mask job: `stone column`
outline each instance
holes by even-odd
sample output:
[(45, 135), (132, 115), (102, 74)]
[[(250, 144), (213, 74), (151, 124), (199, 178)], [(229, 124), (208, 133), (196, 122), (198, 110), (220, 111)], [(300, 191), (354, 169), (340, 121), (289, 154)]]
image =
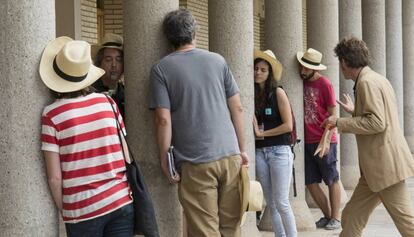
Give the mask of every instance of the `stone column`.
[(404, 99), (404, 129), (406, 138), (412, 152), (414, 152), (414, 98), (412, 94), (414, 90), (414, 49), (413, 45), (414, 39), (414, 1), (410, 0), (402, 0), (403, 34), (403, 71)]
[[(310, 4), (307, 4), (307, 44), (308, 48), (313, 48), (319, 51), (323, 54), (322, 63), (327, 66), (327, 70), (321, 71), (319, 72), (328, 78), (334, 88), (336, 97), (338, 98), (339, 90), (339, 65), (338, 60), (335, 56), (333, 50), (338, 41), (338, 1), (312, 0)], [(340, 171), (340, 135), (337, 134), (338, 145), (337, 148), (337, 158), (339, 162), (337, 163), (338, 171)], [(341, 203), (345, 203), (348, 199), (340, 179), (339, 183), (341, 188)], [(309, 205), (313, 207), (318, 207), (311, 198), (310, 193), (308, 193), (307, 200)], [(321, 187), (329, 198), (328, 187), (322, 183)], [(339, 106), (337, 106), (337, 114), (339, 114)]]
[(296, 198), (291, 195), (291, 203), (296, 220), (298, 230), (302, 231), (315, 229), (313, 217), (305, 201), (304, 168), (303, 117), (303, 84), (298, 73), (298, 64), (296, 58), (296, 53), (303, 50), (302, 43), (302, 0), (265, 0), (265, 42), (266, 48), (271, 49), (283, 65), (284, 70), (282, 76), (281, 83), (284, 87), (288, 95), (295, 114), (296, 119), (298, 136), (303, 141), (296, 146), (296, 157), (295, 161), (296, 175), (296, 180), (298, 195)]
[[(341, 180), (345, 189), (353, 189), (355, 188), (360, 176), (358, 160), (358, 155), (356, 142), (354, 134), (344, 134), (341, 134), (340, 144), (341, 144), (340, 154), (341, 158)], [(361, 1), (347, 0), (341, 0), (339, 3), (339, 40), (346, 37), (354, 36), (361, 39), (362, 37), (362, 22)], [(340, 71), (340, 93), (336, 96), (342, 100), (343, 100), (343, 93), (349, 93), (353, 99), (353, 91), (354, 81), (345, 79)], [(352, 116), (342, 109), (340, 109), (340, 117)]]
[(363, 39), (366, 43), (370, 51), (371, 55), (371, 63), (369, 66), (375, 71), (384, 76), (386, 76), (386, 44), (385, 21), (385, 0), (363, 0), (362, 3), (362, 19)]
[[(245, 131), (248, 153), (250, 157), (250, 163), (249, 174), (251, 179), (255, 179), (254, 139), (252, 125), (254, 110), (253, 56), (253, 1), (224, 0), (210, 0), (208, 4), (209, 24), (209, 45), (211, 51), (219, 53), (226, 59), (240, 89), (241, 100), (244, 108), (245, 116)], [(249, 213), (246, 222), (242, 228), (242, 236), (261, 236), (256, 226), (255, 217), (254, 213)]]
[(403, 71), (403, 64), (402, 41), (402, 0), (387, 0), (385, 5), (386, 19), (386, 76), (392, 85), (396, 95), (397, 99), (399, 119), (401, 127), (402, 129), (404, 126), (404, 109), (403, 102), (404, 104)]
[(0, 5), (0, 58), (0, 103), (2, 110), (0, 114), (0, 228), (0, 236), (9, 237), (20, 236), (24, 237), (39, 236), (58, 236), (58, 213), (50, 194), (45, 173), (44, 161), (40, 149), (41, 113), (45, 105), (51, 102), (48, 90), (43, 84), (38, 73), (39, 61), (44, 48), (49, 41), (55, 38), (55, 8), (54, 1), (45, 0), (31, 1), (22, 1), (4, 0)]
[(143, 171), (152, 196), (154, 204), (161, 236), (168, 236), (175, 237), (182, 236), (182, 210), (178, 201), (177, 190), (177, 185), (170, 185), (162, 173), (159, 163), (158, 151), (154, 123), (154, 114), (148, 109), (149, 103), (149, 76), (152, 65), (165, 55), (169, 53), (169, 47), (163, 34), (161, 24), (164, 17), (167, 12), (178, 9), (179, 5), (179, 0), (153, 0), (151, 1), (124, 1), (124, 37), (125, 67), (126, 125), (130, 147)]

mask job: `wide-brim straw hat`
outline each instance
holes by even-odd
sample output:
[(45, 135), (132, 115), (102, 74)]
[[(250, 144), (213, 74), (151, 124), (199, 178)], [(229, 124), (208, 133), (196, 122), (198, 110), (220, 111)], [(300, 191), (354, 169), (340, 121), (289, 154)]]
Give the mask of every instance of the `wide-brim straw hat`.
[(275, 55), (271, 50), (267, 50), (263, 51), (255, 49), (254, 52), (254, 59), (261, 58), (265, 60), (270, 64), (272, 68), (273, 76), (274, 80), (279, 81), (281, 78), (283, 69), (282, 65)]
[(245, 220), (247, 211), (261, 211), (263, 204), (263, 191), (261, 186), (259, 182), (249, 179), (247, 168), (244, 166), (242, 166), (240, 176), (241, 180), (240, 185), (241, 207), (240, 214), (241, 221), (241, 225), (243, 225)]
[(322, 58), (322, 53), (312, 48), (310, 48), (305, 52), (298, 52), (297, 55), (297, 59), (301, 65), (307, 68), (314, 70), (326, 70), (327, 68), (325, 65), (321, 64)]
[(123, 37), (120, 35), (112, 33), (106, 33), (102, 40), (101, 44), (93, 45), (92, 45), (91, 49), (91, 53), (94, 60), (96, 56), (100, 49), (105, 48), (112, 48), (117, 49), (123, 51)]
[(63, 35), (48, 43), (44, 50), (40, 61), (39, 72), (41, 78), (44, 84), (51, 90), (62, 93), (72, 92), (81, 90), (91, 85), (105, 73), (105, 71), (93, 65), (92, 62), (90, 52), (90, 44), (84, 41), (77, 41)]

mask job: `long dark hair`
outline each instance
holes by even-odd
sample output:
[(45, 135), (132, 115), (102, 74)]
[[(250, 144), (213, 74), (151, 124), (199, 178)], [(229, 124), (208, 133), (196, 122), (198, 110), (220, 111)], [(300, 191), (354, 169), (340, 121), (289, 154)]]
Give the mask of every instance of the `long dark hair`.
[(254, 83), (254, 89), (255, 95), (254, 93), (255, 103), (255, 113), (256, 117), (259, 121), (259, 123), (262, 119), (261, 116), (263, 110), (270, 95), (275, 89), (277, 87), (277, 83), (275, 81), (273, 77), (273, 73), (272, 68), (269, 62), (268, 63), (265, 59), (259, 58), (258, 58), (254, 60), (254, 65), (255, 67), (257, 63), (262, 62), (266, 62), (269, 68), (269, 74), (265, 82), (265, 85), (263, 91), (260, 87), (258, 83)]

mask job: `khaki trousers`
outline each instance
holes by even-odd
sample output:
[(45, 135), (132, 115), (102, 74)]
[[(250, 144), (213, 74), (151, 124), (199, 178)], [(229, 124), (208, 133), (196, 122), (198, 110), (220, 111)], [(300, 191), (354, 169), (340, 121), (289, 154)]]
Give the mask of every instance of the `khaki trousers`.
[(241, 205), (239, 189), (240, 177), (241, 157), (238, 155), (224, 158), (213, 162), (201, 164), (193, 164), (186, 162), (181, 167), (181, 181), (179, 184), (178, 194), (180, 202), (183, 208), (185, 217), (187, 222), (187, 231), (188, 237), (240, 237), (240, 213)]
[(365, 226), (366, 226), (369, 217), (375, 208), (382, 202), (392, 219), (400, 233), (404, 237), (414, 237), (414, 213), (409, 192), (404, 180), (398, 183), (378, 192), (373, 192), (368, 186), (364, 177), (361, 177), (357, 186), (350, 200), (346, 205), (342, 213), (342, 232), (340, 233), (340, 237), (360, 237)]

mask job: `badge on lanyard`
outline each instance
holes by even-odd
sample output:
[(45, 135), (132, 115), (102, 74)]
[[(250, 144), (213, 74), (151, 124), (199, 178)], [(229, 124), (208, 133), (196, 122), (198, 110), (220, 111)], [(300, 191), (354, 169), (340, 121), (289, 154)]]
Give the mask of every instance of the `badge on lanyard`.
[(265, 115), (272, 115), (272, 108), (265, 108)]

